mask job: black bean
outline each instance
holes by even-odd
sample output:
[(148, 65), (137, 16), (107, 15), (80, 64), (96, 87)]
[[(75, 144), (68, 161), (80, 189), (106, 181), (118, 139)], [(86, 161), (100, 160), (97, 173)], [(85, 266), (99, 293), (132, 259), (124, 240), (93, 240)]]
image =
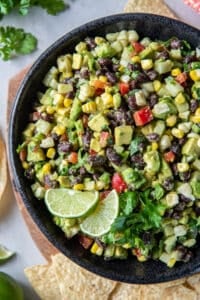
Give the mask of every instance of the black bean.
[(88, 50), (91, 50), (95, 48), (96, 46), (96, 44), (94, 38), (88, 37), (85, 39), (86, 44), (88, 48)]
[(55, 180), (51, 180), (49, 175), (45, 175), (44, 178), (44, 184), (48, 186), (50, 188), (56, 188), (58, 186), (58, 182)]
[(52, 123), (54, 120), (54, 116), (46, 113), (44, 112), (42, 113), (41, 114), (41, 119), (50, 123)]
[(96, 71), (96, 76), (98, 76), (105, 75), (105, 71), (102, 69), (100, 69)]
[(83, 179), (83, 176), (79, 175), (75, 177), (73, 177), (72, 181), (72, 185), (73, 185), (77, 184), (82, 183)]
[(146, 73), (149, 79), (152, 81), (156, 79), (158, 75), (158, 72), (154, 70), (149, 70), (147, 71), (146, 72)]
[(134, 111), (138, 109), (138, 105), (136, 103), (136, 99), (134, 95), (129, 95), (127, 99), (128, 108), (132, 111)]
[(98, 181), (98, 180), (100, 176), (100, 174), (96, 173), (95, 172), (92, 176), (94, 180)]
[(56, 143), (59, 139), (59, 136), (55, 133), (51, 133), (51, 136)]
[(184, 202), (181, 202), (177, 204), (174, 208), (175, 211), (179, 212), (183, 211), (186, 205)]
[(111, 59), (107, 58), (100, 58), (99, 57), (98, 62), (101, 67), (102, 68), (107, 67), (105, 68), (111, 69), (113, 64)]
[(107, 148), (106, 153), (108, 160), (117, 165), (120, 165), (121, 161), (121, 156), (117, 153), (116, 152), (113, 148)]
[(151, 242), (152, 234), (149, 232), (147, 231), (142, 234), (142, 239), (145, 245), (146, 244), (151, 244)]
[(87, 174), (87, 169), (86, 171), (85, 167), (81, 166), (83, 167), (80, 167), (79, 172), (81, 176), (82, 174), (82, 176)]
[(133, 121), (132, 113), (129, 111), (128, 110), (125, 114), (125, 121), (126, 125), (134, 125), (134, 119)]
[(166, 178), (163, 182), (163, 184), (162, 184), (165, 189), (165, 190), (169, 191), (173, 189), (174, 187), (174, 179), (170, 177)]
[(184, 61), (182, 62), (187, 64), (197, 60), (196, 56), (194, 55), (186, 55), (183, 60)]
[(187, 262), (191, 260), (193, 256), (193, 254), (189, 249), (182, 259), (183, 262)]
[(180, 180), (184, 182), (188, 182), (188, 180), (189, 180), (191, 176), (191, 172), (190, 171), (186, 171), (184, 172), (180, 172), (179, 175)]
[(174, 49), (179, 49), (180, 48), (182, 43), (181, 42), (179, 39), (173, 39), (170, 44), (171, 48)]
[(155, 133), (151, 133), (146, 135), (147, 140), (151, 142), (155, 141), (159, 141), (160, 136), (158, 135), (160, 134)]
[(176, 250), (180, 252), (182, 257), (184, 257), (187, 253), (187, 248), (182, 245), (178, 245), (176, 248)]
[(117, 72), (119, 69), (120, 65), (118, 64), (113, 64), (112, 68), (113, 72)]
[(151, 109), (153, 108), (158, 101), (158, 95), (155, 93), (151, 93), (148, 98), (148, 102)]
[(166, 209), (164, 216), (166, 218), (171, 218), (172, 214), (173, 214), (173, 210), (171, 209), (167, 210)]
[(75, 92), (73, 91), (71, 91), (66, 94), (66, 98), (73, 99), (75, 96)]
[(138, 86), (138, 84), (136, 80), (131, 80), (129, 84), (130, 89), (132, 90), (137, 88)]
[(88, 158), (88, 162), (90, 163), (92, 167), (99, 167), (103, 166), (106, 162), (106, 157), (102, 155), (90, 155)]
[(172, 219), (179, 220), (182, 216), (181, 212), (174, 211), (171, 216)]
[(30, 167), (29, 168), (25, 170), (24, 174), (27, 179), (31, 181), (33, 180), (35, 175), (35, 171), (34, 168)]
[(174, 162), (171, 166), (173, 173), (174, 176), (178, 176), (179, 172), (178, 174), (177, 164), (175, 163)]
[(87, 68), (82, 68), (80, 72), (80, 74), (81, 78), (85, 79), (89, 79), (89, 74), (90, 76), (89, 71)]
[(174, 141), (173, 141), (171, 146), (170, 149), (174, 154), (179, 155), (181, 152), (181, 148), (178, 142)]
[(160, 59), (161, 59), (165, 60), (169, 58), (169, 54), (167, 50), (165, 50), (163, 51), (158, 53), (157, 57), (155, 58)]
[(74, 176), (78, 175), (78, 173), (79, 173), (77, 168), (69, 168), (68, 173), (69, 175), (73, 175)]
[(184, 137), (178, 140), (179, 144), (180, 145), (182, 145), (180, 146), (184, 145), (187, 139), (187, 137)]
[(108, 80), (111, 84), (115, 84), (118, 80), (115, 74), (111, 72), (106, 72), (106, 74), (105, 74)]
[(195, 205), (194, 211), (195, 209), (196, 216), (199, 217), (200, 215), (200, 207), (196, 206)]
[(83, 134), (82, 138), (83, 146), (85, 150), (89, 149), (90, 145), (91, 137), (91, 133), (88, 129), (85, 134)]
[(190, 103), (190, 110), (193, 114), (195, 112), (199, 105), (199, 101), (196, 99), (192, 99)]
[(70, 142), (66, 141), (63, 141), (59, 142), (59, 143), (57, 147), (58, 151), (59, 152), (68, 153), (73, 150), (73, 146)]
[(145, 82), (149, 81), (149, 80), (148, 76), (144, 73), (139, 73), (136, 79), (136, 82), (139, 84), (141, 84)]
[(182, 194), (179, 194), (179, 197), (180, 201), (181, 201), (187, 204), (187, 203), (191, 202), (191, 199), (187, 197)]
[(132, 162), (134, 167), (140, 169), (140, 170), (144, 169), (145, 165), (144, 158), (143, 160), (143, 155), (140, 153), (138, 153), (131, 156), (131, 162)]
[(140, 71), (141, 69), (141, 65), (138, 63), (133, 63), (135, 64), (130, 63), (129, 62), (127, 66), (128, 70), (133, 71)]

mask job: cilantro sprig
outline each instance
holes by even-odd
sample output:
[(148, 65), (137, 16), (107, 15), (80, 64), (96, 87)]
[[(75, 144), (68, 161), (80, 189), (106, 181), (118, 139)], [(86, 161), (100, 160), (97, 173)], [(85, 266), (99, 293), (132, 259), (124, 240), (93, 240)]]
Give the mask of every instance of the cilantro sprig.
[(142, 237), (145, 232), (152, 232), (152, 240), (154, 239), (154, 235), (160, 231), (162, 219), (162, 216), (165, 210), (165, 206), (161, 203), (152, 199), (151, 196), (151, 191), (152, 190), (148, 189), (143, 192), (134, 191), (130, 191), (120, 194), (120, 213), (112, 225), (110, 232), (103, 237), (103, 241), (107, 244), (113, 243), (122, 244), (128, 244), (132, 247), (144, 246), (143, 242)]
[(19, 54), (27, 54), (33, 52), (37, 45), (37, 39), (30, 33), (25, 32), (23, 29), (8, 26), (6, 27), (0, 27), (0, 57), (4, 60), (8, 60), (15, 56)]
[(34, 6), (38, 6), (46, 10), (48, 14), (55, 15), (64, 10), (67, 6), (63, 0), (53, 0), (55, 1), (49, 0), (0, 0), (0, 17), (1, 19), (4, 15), (8, 15), (12, 11), (15, 9), (22, 15), (27, 15), (29, 12), (30, 8)]

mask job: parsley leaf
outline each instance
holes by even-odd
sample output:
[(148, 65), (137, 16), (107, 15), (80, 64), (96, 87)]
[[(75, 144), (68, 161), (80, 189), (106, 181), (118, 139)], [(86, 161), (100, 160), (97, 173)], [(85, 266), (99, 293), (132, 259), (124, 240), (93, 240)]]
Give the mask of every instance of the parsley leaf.
[(18, 54), (26, 54), (30, 53), (35, 50), (35, 49), (37, 45), (37, 40), (32, 34), (28, 33), (27, 33), (23, 30), (24, 29), (7, 26), (8, 27), (0, 27), (0, 55), (3, 60), (8, 60), (12, 58), (14, 56)]

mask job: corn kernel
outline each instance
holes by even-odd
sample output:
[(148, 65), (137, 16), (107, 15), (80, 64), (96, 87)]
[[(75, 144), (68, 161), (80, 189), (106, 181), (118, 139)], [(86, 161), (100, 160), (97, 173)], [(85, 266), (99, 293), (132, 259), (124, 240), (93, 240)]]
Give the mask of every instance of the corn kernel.
[(55, 107), (51, 106), (47, 106), (46, 111), (48, 114), (53, 114), (55, 111)]
[(200, 116), (200, 107), (198, 108), (197, 108), (195, 112), (195, 116)]
[(151, 59), (144, 59), (142, 60), (141, 61), (141, 65), (143, 70), (148, 70), (152, 68), (153, 66), (153, 60)]
[(189, 164), (187, 163), (178, 163), (177, 166), (178, 171), (181, 172), (185, 172), (189, 170)]
[(167, 266), (171, 268), (172, 267), (173, 267), (176, 262), (176, 259), (174, 258), (170, 258), (170, 259), (167, 264)]
[(55, 148), (52, 147), (48, 149), (46, 155), (48, 158), (53, 159), (56, 153), (56, 152)]
[(99, 76), (99, 80), (106, 83), (107, 81), (107, 77), (105, 76), (101, 76), (103, 75)]
[(68, 111), (68, 109), (63, 107), (59, 108), (57, 110), (58, 115), (65, 116), (67, 115)]
[(51, 172), (51, 164), (50, 163), (46, 163), (42, 168), (42, 172), (45, 174), (47, 174)]
[(126, 249), (130, 249), (131, 248), (131, 244), (130, 243), (126, 243), (125, 245), (124, 243), (122, 247)]
[(182, 94), (184, 93), (179, 93), (175, 98), (175, 103), (177, 104), (181, 104), (185, 103), (186, 100), (184, 95)]
[(158, 80), (154, 80), (153, 83), (154, 90), (157, 92), (158, 91), (159, 91), (162, 85), (160, 81)]
[(65, 98), (64, 101), (64, 107), (68, 108), (71, 107), (73, 101), (71, 100), (73, 99)]
[(169, 116), (166, 120), (166, 124), (168, 127), (172, 127), (176, 124), (177, 120), (177, 117), (174, 115)]
[(135, 63), (139, 63), (141, 61), (139, 56), (133, 56), (131, 59), (132, 62)]
[(92, 253), (97, 255), (101, 255), (103, 252), (103, 248), (99, 246), (96, 242), (94, 242), (90, 250), (91, 252)]
[(29, 168), (29, 164), (25, 161), (23, 163), (22, 161), (22, 166), (24, 169), (28, 169)]
[(179, 139), (183, 138), (183, 137), (185, 133), (183, 130), (175, 128), (174, 127), (171, 131), (172, 135)]
[(62, 105), (64, 100), (64, 96), (62, 94), (56, 93), (53, 100), (53, 104), (58, 106)]
[(97, 181), (95, 185), (95, 190), (102, 190), (105, 186), (105, 184), (101, 181)]
[(156, 142), (152, 142), (151, 146), (152, 150), (157, 150), (158, 148), (158, 143)]
[(198, 116), (192, 116), (190, 117), (190, 121), (192, 121), (194, 123), (200, 123), (200, 115), (196, 115)]
[(119, 72), (123, 72), (125, 67), (122, 65), (121, 64), (118, 70)]
[(189, 72), (190, 78), (194, 81), (199, 81), (200, 79), (200, 69), (194, 69), (196, 70), (192, 70)]
[(82, 111), (85, 113), (89, 113), (87, 114), (91, 113), (94, 113), (96, 111), (97, 107), (96, 103), (93, 101), (91, 101), (83, 105), (82, 106)]
[(103, 99), (103, 104), (104, 108), (109, 108), (114, 106), (113, 101), (113, 96), (109, 93), (104, 93), (101, 95), (102, 101)]
[(137, 256), (137, 260), (141, 262), (143, 262), (147, 261), (147, 257), (143, 255), (139, 255), (141, 256)]
[(58, 125), (53, 128), (53, 132), (55, 132), (58, 136), (62, 135), (66, 132), (66, 128), (62, 125)]
[(171, 75), (175, 77), (179, 75), (180, 73), (181, 75), (181, 71), (180, 68), (174, 68), (173, 70), (172, 68)]
[(75, 184), (73, 187), (74, 190), (83, 190), (84, 188), (84, 184), (78, 183), (80, 184)]

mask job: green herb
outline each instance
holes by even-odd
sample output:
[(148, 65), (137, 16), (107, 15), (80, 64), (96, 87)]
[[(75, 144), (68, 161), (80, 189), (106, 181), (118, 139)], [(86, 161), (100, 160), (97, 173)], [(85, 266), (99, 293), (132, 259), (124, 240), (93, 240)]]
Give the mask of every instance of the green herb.
[(142, 240), (142, 235), (147, 231), (152, 233), (152, 238), (154, 238), (153, 234), (158, 232), (161, 225), (162, 220), (162, 216), (165, 210), (165, 206), (157, 201), (153, 200), (150, 195), (150, 189), (143, 192), (131, 191), (124, 193), (120, 195), (120, 214), (112, 225), (111, 229), (109, 233), (103, 237), (103, 241), (108, 244), (114, 242), (120, 244), (125, 244), (127, 243), (131, 245), (131, 247), (138, 247), (139, 244), (142, 248), (143, 241)]
[(26, 33), (23, 29), (19, 28), (12, 27), (6, 26), (8, 27), (0, 27), (0, 55), (2, 59), (6, 61), (19, 54), (20, 54), (24, 55), (32, 52), (36, 49), (37, 43), (37, 39), (30, 33)]
[(144, 136), (140, 135), (142, 136), (138, 136), (133, 139), (130, 145), (130, 155), (132, 155), (140, 151), (141, 147), (140, 147), (141, 145), (145, 140)]
[(55, 1), (49, 0), (0, 0), (0, 15), (1, 19), (4, 15), (8, 15), (13, 9), (17, 9), (20, 14), (23, 15), (27, 15), (31, 7), (36, 6), (38, 6), (46, 10), (48, 14), (55, 15), (60, 12), (64, 10), (66, 7), (66, 5), (63, 0), (53, 0)]

